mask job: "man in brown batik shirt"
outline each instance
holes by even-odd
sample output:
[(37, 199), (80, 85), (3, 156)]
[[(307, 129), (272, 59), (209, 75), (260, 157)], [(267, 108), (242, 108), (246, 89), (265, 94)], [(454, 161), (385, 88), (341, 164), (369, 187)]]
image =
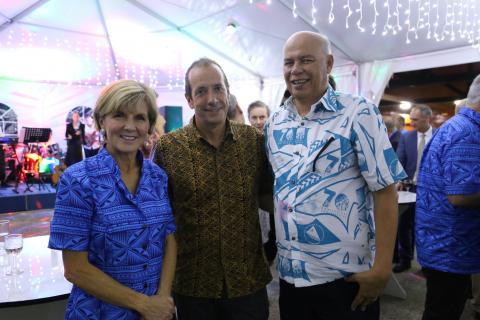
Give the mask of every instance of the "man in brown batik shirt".
[(260, 132), (252, 127), (227, 120), (227, 112), (229, 89), (228, 82), (222, 68), (213, 60), (202, 58), (191, 65), (187, 71), (185, 79), (186, 98), (195, 115), (191, 123), (185, 127), (160, 138), (155, 151), (154, 161), (167, 169), (172, 205), (177, 224), (178, 257), (174, 290), (179, 320), (224, 319), (268, 319), (268, 301), (265, 286), (271, 279), (269, 268), (263, 253), (258, 215), (259, 203), (265, 203), (262, 208), (272, 210), (272, 180), (265, 156), (263, 138)]

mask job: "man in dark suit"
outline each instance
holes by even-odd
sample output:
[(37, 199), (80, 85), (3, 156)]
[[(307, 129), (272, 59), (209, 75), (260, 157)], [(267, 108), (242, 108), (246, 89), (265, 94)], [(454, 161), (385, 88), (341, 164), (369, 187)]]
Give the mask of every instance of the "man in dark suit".
[(398, 130), (397, 129), (395, 125), (396, 123), (396, 119), (394, 116), (388, 115), (384, 115), (383, 118), (387, 131), (388, 137), (394, 151), (396, 151), (402, 135), (402, 132)]
[[(413, 186), (411, 191), (415, 192), (415, 188), (421, 156), (426, 145), (431, 138), (434, 131), (430, 124), (432, 116), (432, 110), (426, 105), (417, 104), (412, 107), (410, 114), (411, 124), (414, 130), (408, 132), (402, 135), (396, 151), (399, 159), (408, 176), (408, 179), (412, 181)], [(400, 215), (399, 220), (397, 237), (398, 247), (398, 263), (394, 266), (393, 271), (397, 273), (407, 270), (411, 267), (411, 261), (413, 258), (414, 247), (413, 234), (413, 228), (415, 213), (415, 204), (411, 204), (407, 210)]]

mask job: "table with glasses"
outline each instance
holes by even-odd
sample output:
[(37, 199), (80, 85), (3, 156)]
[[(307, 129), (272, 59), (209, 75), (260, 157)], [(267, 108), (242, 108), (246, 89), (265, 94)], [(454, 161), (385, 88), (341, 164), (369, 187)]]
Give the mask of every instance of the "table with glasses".
[[(59, 319), (63, 318), (66, 302), (72, 287), (71, 283), (65, 280), (61, 252), (49, 249), (48, 246), (49, 235), (23, 239), (23, 248), (17, 259), (18, 267), (22, 272), (16, 275), (7, 275), (11, 269), (11, 266), (5, 264), (5, 255), (0, 258), (3, 262), (0, 268), (0, 319)], [(10, 263), (13, 257), (9, 257)]]

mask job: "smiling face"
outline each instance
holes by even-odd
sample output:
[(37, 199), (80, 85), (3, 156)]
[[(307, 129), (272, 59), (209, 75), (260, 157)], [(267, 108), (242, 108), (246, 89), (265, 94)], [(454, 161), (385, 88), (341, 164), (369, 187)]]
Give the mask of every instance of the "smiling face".
[(195, 112), (195, 120), (198, 127), (213, 127), (224, 124), (226, 122), (228, 106), (228, 97), (229, 93), (227, 88), (221, 70), (215, 65), (210, 64), (191, 68), (188, 76), (191, 87), (191, 97), (186, 96), (189, 105)]
[(113, 157), (130, 155), (135, 156), (137, 152), (146, 140), (150, 125), (148, 115), (148, 108), (145, 102), (140, 99), (135, 105), (121, 108), (116, 111), (106, 115), (101, 122), (101, 126), (105, 131), (107, 145), (107, 149)]
[(288, 90), (295, 99), (301, 102), (312, 104), (319, 100), (326, 91), (328, 80), (328, 76), (333, 66), (333, 56), (327, 53), (325, 40), (315, 34), (306, 32), (301, 32), (294, 35), (287, 40), (284, 49), (284, 65), (283, 69), (284, 77)]

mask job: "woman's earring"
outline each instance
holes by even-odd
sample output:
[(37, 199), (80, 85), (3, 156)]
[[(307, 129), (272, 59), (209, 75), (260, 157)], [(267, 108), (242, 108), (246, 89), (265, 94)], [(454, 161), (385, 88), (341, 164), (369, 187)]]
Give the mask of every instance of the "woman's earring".
[(101, 128), (100, 131), (101, 138), (104, 142), (106, 139), (106, 134), (105, 129)]

